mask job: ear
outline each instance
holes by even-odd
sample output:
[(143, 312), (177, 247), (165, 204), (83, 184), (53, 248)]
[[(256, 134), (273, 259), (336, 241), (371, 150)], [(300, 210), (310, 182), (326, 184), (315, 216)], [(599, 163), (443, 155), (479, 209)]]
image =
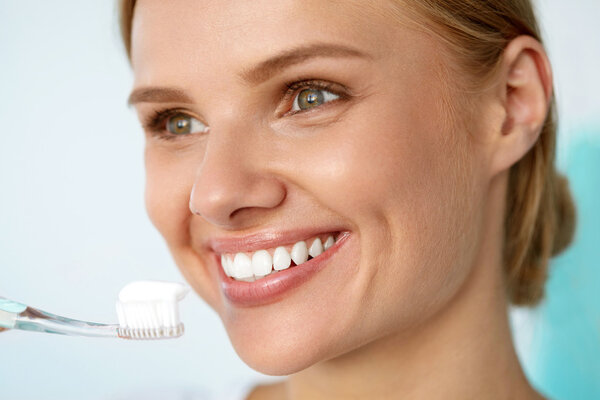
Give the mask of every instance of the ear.
[(491, 167), (494, 174), (507, 170), (525, 156), (537, 141), (547, 116), (552, 96), (552, 70), (546, 53), (540, 42), (529, 36), (519, 36), (510, 42), (505, 49), (499, 72), (500, 94), (504, 117), (500, 131), (495, 133), (493, 154)]

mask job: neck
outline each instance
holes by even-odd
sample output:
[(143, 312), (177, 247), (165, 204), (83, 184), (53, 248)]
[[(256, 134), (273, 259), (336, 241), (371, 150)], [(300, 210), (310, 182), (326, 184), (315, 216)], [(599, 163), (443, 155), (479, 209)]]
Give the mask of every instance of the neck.
[(537, 399), (541, 398), (529, 385), (522, 370), (513, 345), (508, 316), (507, 303), (502, 275), (501, 238), (501, 219), (490, 212), (490, 219), (500, 219), (497, 223), (487, 221), (495, 232), (486, 232), (484, 237), (493, 239), (484, 241), (471, 273), (461, 289), (447, 305), (434, 316), (421, 325), (408, 331), (384, 337), (339, 357), (319, 363), (291, 376), (282, 386), (287, 398), (292, 400), (309, 399), (337, 399), (358, 398), (381, 399), (389, 398), (418, 399), (444, 398), (449, 399), (481, 398), (492, 399)]

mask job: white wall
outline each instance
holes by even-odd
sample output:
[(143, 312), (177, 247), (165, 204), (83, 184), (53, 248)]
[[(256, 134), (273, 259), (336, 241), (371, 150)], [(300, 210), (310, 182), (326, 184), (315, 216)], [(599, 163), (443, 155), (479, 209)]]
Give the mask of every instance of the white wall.
[(589, 138), (591, 134), (600, 138), (600, 77), (600, 34), (597, 23), (600, 18), (600, 0), (536, 0), (536, 4), (541, 26), (553, 67), (558, 108), (560, 133), (559, 138), (559, 161), (564, 162), (566, 147), (577, 141)]

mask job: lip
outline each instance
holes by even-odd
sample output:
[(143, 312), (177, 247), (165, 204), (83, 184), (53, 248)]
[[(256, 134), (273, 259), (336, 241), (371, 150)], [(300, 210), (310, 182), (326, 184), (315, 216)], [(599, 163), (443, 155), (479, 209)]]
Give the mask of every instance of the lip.
[(297, 242), (318, 235), (326, 233), (341, 233), (340, 229), (319, 229), (311, 228), (309, 229), (302, 229), (291, 231), (270, 231), (237, 237), (210, 238), (206, 243), (207, 247), (214, 252), (220, 254), (230, 254), (240, 252), (252, 252), (258, 250), (272, 248), (279, 246), (292, 245)]
[(220, 257), (217, 253), (213, 253), (213, 258), (215, 263), (218, 268), (222, 291), (227, 299), (234, 305), (246, 307), (264, 305), (278, 301), (287, 293), (311, 279), (321, 270), (328, 265), (329, 260), (347, 243), (352, 235), (348, 232), (341, 232), (336, 243), (325, 252), (319, 256), (305, 262), (298, 266), (294, 266), (267, 276), (252, 282), (238, 281), (226, 275), (220, 263)]

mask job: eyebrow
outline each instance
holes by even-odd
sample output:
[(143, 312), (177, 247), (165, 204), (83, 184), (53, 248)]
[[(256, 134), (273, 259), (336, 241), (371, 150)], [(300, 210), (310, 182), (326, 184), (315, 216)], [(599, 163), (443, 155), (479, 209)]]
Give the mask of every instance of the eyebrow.
[[(252, 85), (257, 85), (266, 81), (286, 69), (294, 65), (302, 63), (312, 59), (321, 57), (344, 58), (363, 58), (368, 59), (373, 58), (368, 54), (360, 51), (354, 48), (338, 44), (316, 43), (307, 45), (284, 51), (270, 58), (261, 62), (250, 69), (244, 70), (240, 75), (243, 81)], [(143, 87), (134, 90), (130, 95), (127, 102), (128, 106), (143, 102), (153, 102), (157, 103), (166, 102), (193, 103), (193, 99), (182, 89), (171, 87)]]
[(297, 64), (305, 62), (312, 59), (321, 57), (344, 58), (373, 58), (369, 55), (354, 48), (338, 44), (316, 43), (284, 51), (266, 60), (261, 62), (256, 66), (241, 73), (241, 78), (248, 83), (253, 85), (257, 85), (268, 80), (285, 69)]
[(182, 90), (177, 88), (163, 87), (142, 87), (133, 91), (130, 95), (127, 102), (128, 106), (143, 102), (156, 102), (154, 103), (168, 102), (193, 103), (193, 99)]

